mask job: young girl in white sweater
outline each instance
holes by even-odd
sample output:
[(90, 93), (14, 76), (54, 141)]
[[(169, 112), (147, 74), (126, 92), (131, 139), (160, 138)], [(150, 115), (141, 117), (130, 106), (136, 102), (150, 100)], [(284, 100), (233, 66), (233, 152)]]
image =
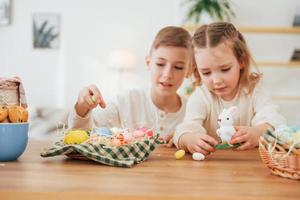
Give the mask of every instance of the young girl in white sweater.
[(257, 146), (259, 137), (269, 128), (273, 128), (281, 124), (285, 124), (285, 119), (276, 111), (276, 107), (260, 83), (261, 75), (250, 71), (251, 56), (243, 36), (231, 23), (221, 22), (201, 26), (195, 33), (192, 40), (193, 44), (196, 63), (202, 84), (195, 91), (188, 100), (186, 114), (184, 122), (177, 127), (174, 137), (174, 143), (178, 148), (187, 150), (191, 153), (198, 152), (207, 155), (215, 150), (215, 146), (221, 141), (216, 132), (218, 125), (218, 117), (224, 108), (228, 108), (235, 105), (238, 109), (238, 114), (234, 116), (234, 123), (236, 131), (233, 136), (230, 142), (232, 144), (242, 143), (236, 150), (244, 150), (253, 148)]
[[(117, 96), (117, 100), (106, 103), (101, 94), (97, 86), (93, 85), (83, 88), (79, 94), (76, 104), (68, 119), (68, 124), (70, 128), (77, 128), (90, 129), (94, 127), (99, 127), (103, 126), (110, 127), (117, 127), (135, 129), (139, 126), (146, 126), (161, 134), (169, 142), (172, 137), (176, 126), (184, 119), (186, 100), (177, 94), (177, 90), (181, 85), (184, 79), (192, 70), (192, 59), (193, 55), (192, 51), (191, 36), (185, 29), (178, 27), (165, 27), (157, 33), (149, 53), (146, 59), (146, 63), (149, 68), (151, 83), (151, 88), (142, 90), (131, 90)], [(102, 108), (96, 109), (98, 105)]]

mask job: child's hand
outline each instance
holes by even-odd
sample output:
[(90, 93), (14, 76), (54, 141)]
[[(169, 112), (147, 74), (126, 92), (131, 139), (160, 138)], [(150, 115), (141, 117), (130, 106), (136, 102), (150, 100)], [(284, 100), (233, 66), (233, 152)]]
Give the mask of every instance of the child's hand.
[(190, 133), (186, 133), (181, 136), (179, 140), (179, 147), (189, 151), (191, 153), (199, 152), (205, 155), (209, 155), (210, 153), (215, 151), (215, 147), (218, 143), (218, 141), (214, 138), (206, 134), (200, 134)]
[(78, 115), (82, 117), (83, 117), (92, 109), (96, 108), (97, 106), (98, 105), (103, 108), (107, 107), (106, 106), (105, 102), (98, 88), (94, 85), (90, 85), (90, 86), (84, 88), (80, 91), (77, 102), (75, 106), (75, 109)]
[(241, 126), (237, 126), (235, 127), (236, 131), (234, 135), (233, 135), (231, 140), (230, 143), (233, 144), (241, 143), (242, 145), (234, 149), (237, 150), (246, 150), (254, 148), (258, 145), (258, 141), (261, 134), (257, 128), (258, 127)]
[(165, 146), (170, 148), (173, 147), (174, 143), (173, 145), (173, 138), (174, 132), (170, 132), (172, 133), (169, 133), (166, 135), (162, 137), (165, 142), (166, 142)]

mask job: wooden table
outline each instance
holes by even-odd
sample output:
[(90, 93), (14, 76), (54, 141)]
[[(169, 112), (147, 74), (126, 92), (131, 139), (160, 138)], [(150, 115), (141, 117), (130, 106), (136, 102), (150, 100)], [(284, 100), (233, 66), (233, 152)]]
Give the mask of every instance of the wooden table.
[(89, 161), (72, 160), (63, 156), (58, 156), (50, 158), (43, 158), (38, 155), (43, 148), (49, 146), (49, 142), (37, 141), (30, 141), (25, 153), (15, 162), (0, 163), (0, 200), (15, 199), (37, 199), (41, 200), (56, 199), (134, 199), (215, 199), (300, 199), (300, 182), (271, 175), (260, 159), (257, 149), (248, 151), (239, 152), (228, 150), (221, 150), (216, 152), (204, 161), (193, 161), (190, 155), (186, 155), (183, 160), (175, 160), (174, 156), (175, 148), (158, 147), (152, 154), (148, 160), (131, 168), (119, 168), (106, 166)]

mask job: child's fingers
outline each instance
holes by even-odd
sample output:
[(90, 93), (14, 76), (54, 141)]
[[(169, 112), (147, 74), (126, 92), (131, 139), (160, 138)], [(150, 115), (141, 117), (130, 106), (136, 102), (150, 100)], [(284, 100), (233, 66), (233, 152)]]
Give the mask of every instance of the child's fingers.
[(211, 152), (207, 151), (204, 149), (198, 146), (195, 146), (192, 150), (192, 152), (190, 151), (192, 154), (196, 152), (198, 153), (202, 153), (204, 155), (209, 155), (210, 153)]
[(202, 148), (195, 145), (189, 145), (188, 147), (187, 145), (187, 150), (192, 154), (196, 152), (203, 153), (201, 154), (207, 155), (210, 153), (206, 151), (202, 149)]
[(234, 150), (238, 150), (238, 151), (250, 149), (251, 148), (251, 144), (248, 142), (243, 143), (241, 146), (240, 146), (236, 148), (234, 148)]
[(206, 134), (202, 134), (204, 135), (201, 135), (201, 139), (205, 141), (213, 146), (216, 146), (218, 143), (218, 141), (214, 138)]
[(163, 139), (167, 142), (169, 142), (173, 137), (173, 133), (168, 133), (167, 135), (163, 136)]
[(170, 139), (166, 145), (166, 147), (170, 148), (173, 147), (173, 139)]
[(238, 137), (245, 134), (245, 129), (239, 126), (236, 126), (235, 128), (236, 132), (233, 134), (232, 138)]
[(241, 135), (236, 137), (233, 137), (230, 142), (232, 144), (240, 143), (244, 142), (248, 140), (248, 135), (246, 134)]
[(84, 101), (86, 105), (87, 105), (89, 109), (92, 109), (96, 107), (98, 105), (96, 103), (92, 101), (91, 97), (88, 95), (87, 94), (84, 98)]
[(204, 142), (206, 141), (201, 140), (198, 142), (198, 146), (202, 147), (200, 148), (208, 152), (212, 152), (216, 150), (215, 149), (213, 145), (212, 147), (209, 143)]
[(92, 101), (95, 101), (93, 102), (99, 104), (100, 107), (105, 108), (106, 106), (105, 102), (100, 91), (99, 90), (95, 85), (91, 85), (90, 87), (89, 85), (89, 92), (91, 96)]

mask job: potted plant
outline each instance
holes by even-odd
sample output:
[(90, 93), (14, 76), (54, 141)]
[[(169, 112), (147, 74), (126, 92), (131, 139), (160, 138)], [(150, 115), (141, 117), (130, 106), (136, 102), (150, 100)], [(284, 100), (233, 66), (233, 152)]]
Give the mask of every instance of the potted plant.
[(192, 21), (196, 23), (206, 23), (214, 21), (230, 21), (232, 17), (236, 16), (231, 7), (231, 3), (230, 0), (185, 0), (186, 2), (187, 3), (191, 5), (187, 14), (187, 19), (188, 21)]

